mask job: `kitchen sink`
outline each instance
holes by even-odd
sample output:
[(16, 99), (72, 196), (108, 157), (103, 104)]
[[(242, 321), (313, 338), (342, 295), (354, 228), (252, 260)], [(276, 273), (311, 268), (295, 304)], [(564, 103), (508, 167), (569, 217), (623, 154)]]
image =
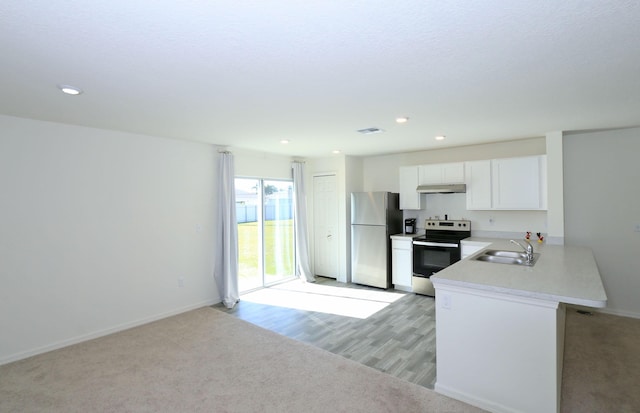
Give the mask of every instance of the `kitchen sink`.
[(513, 251), (497, 250), (488, 250), (483, 253), (486, 255), (499, 257), (518, 258), (526, 259), (526, 253), (522, 252)]
[(539, 257), (540, 253), (534, 253), (531, 263), (527, 263), (527, 254), (522, 252), (501, 250), (486, 250), (473, 259), (474, 260), (493, 263), (528, 266), (533, 266)]

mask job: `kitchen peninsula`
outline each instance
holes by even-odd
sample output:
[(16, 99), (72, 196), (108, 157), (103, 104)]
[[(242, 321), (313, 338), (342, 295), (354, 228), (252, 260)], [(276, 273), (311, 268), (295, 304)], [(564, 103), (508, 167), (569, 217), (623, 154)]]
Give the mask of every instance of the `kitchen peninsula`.
[[(478, 252), (439, 272), (431, 278), (436, 290), (437, 379), (434, 390), (446, 395), (495, 412), (558, 412), (560, 407), (566, 304), (603, 308), (608, 300), (590, 248), (539, 244), (535, 243), (534, 248), (540, 255), (534, 266), (502, 264), (475, 260), (483, 251)], [(517, 251), (517, 247), (505, 239), (479, 239), (471, 238), (462, 242), (484, 243), (490, 249)]]

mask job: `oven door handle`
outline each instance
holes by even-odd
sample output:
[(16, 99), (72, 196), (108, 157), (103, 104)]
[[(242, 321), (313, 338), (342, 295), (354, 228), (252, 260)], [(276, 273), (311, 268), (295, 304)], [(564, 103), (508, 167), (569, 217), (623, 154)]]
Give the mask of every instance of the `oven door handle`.
[(458, 244), (446, 243), (431, 242), (417, 241), (413, 241), (414, 246), (415, 245), (425, 246), (440, 247), (447, 247), (456, 248), (459, 246)]

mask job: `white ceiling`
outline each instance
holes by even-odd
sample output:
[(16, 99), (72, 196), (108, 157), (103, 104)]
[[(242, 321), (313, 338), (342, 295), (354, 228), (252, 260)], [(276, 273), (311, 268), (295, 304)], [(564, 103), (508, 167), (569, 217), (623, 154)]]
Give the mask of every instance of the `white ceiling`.
[[(207, 1), (131, 0), (90, 1), (22, 0), (0, 2), (0, 114), (197, 141), (304, 157), (329, 156), (335, 148), (348, 155), (370, 155), (541, 136), (548, 132), (637, 126), (640, 122), (640, 1), (564, 0), (435, 1), (419, 0), (375, 1), (211, 0)], [(64, 95), (55, 87), (61, 83), (79, 86), (85, 93), (75, 97)], [(356, 130), (371, 127), (383, 128), (385, 133), (361, 136)], [(408, 123), (400, 126), (393, 120), (400, 115), (411, 117)], [(444, 142), (434, 141), (434, 135), (447, 135)], [(289, 145), (279, 144), (280, 139), (290, 139)]]

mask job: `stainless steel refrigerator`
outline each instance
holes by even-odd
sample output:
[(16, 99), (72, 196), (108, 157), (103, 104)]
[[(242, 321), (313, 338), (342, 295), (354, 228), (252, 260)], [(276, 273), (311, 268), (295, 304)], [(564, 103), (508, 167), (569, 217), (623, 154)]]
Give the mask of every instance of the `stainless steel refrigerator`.
[(388, 192), (353, 192), (351, 197), (351, 282), (371, 286), (387, 289), (391, 286), (391, 244), (390, 235), (403, 232), (402, 223), (402, 212), (399, 208), (399, 194)]

